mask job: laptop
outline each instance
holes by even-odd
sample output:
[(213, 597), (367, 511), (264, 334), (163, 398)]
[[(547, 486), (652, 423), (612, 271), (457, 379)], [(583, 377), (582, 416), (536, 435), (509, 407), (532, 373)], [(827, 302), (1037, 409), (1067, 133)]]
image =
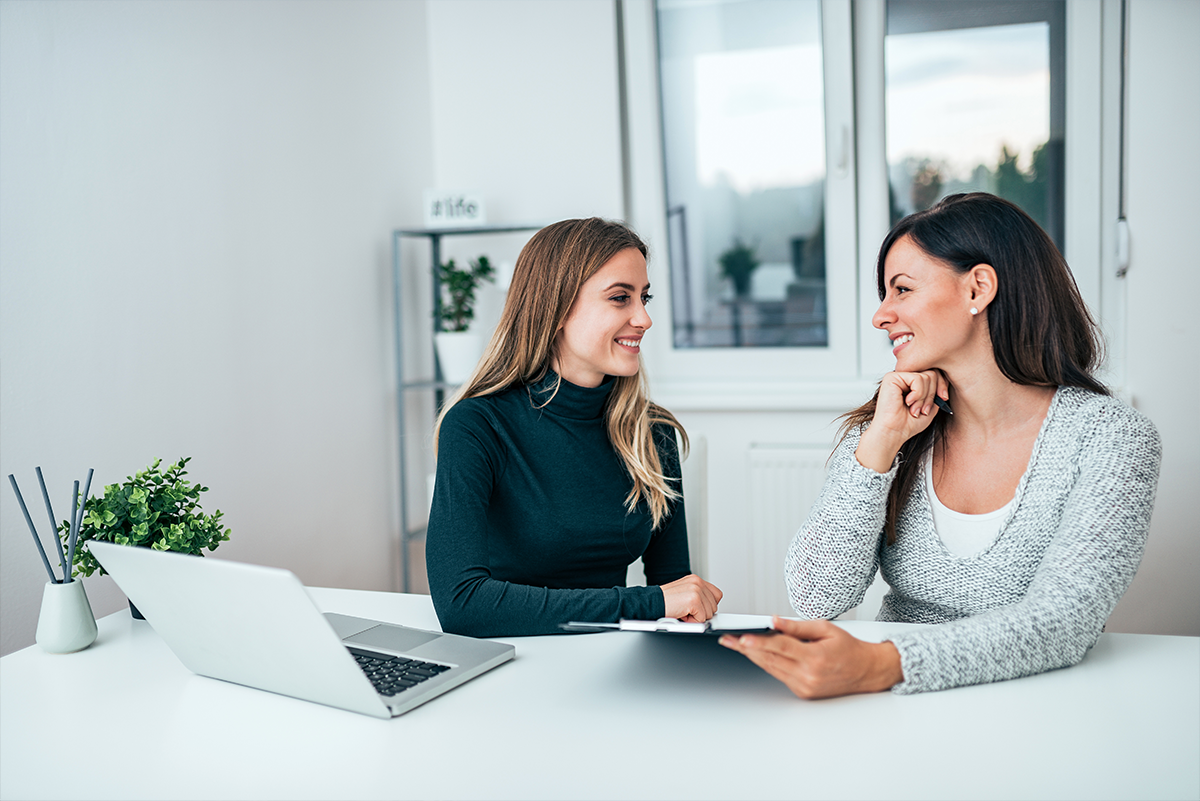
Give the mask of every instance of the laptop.
[(516, 649), (512, 645), (417, 629), (333, 613), (321, 613), (296, 575), (286, 570), (92, 540), (87, 547), (184, 665), (196, 674), (381, 718), (396, 717), (513, 658)]

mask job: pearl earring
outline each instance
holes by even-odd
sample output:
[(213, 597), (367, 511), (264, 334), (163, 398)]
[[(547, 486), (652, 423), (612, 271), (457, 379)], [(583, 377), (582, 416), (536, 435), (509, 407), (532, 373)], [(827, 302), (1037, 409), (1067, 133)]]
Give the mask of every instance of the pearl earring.
[(971, 307), (970, 310), (970, 314), (974, 316), (978, 314), (978, 309), (975, 307)]

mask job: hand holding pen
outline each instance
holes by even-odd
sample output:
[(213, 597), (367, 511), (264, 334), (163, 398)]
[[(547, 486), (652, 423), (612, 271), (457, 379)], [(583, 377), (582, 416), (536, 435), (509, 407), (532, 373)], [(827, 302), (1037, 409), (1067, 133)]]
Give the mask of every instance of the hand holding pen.
[(884, 474), (890, 470), (896, 455), (905, 442), (926, 429), (941, 410), (953, 414), (949, 407), (949, 384), (944, 374), (937, 369), (914, 373), (902, 372), (887, 373), (881, 381), (872, 424), (863, 434), (856, 452), (859, 464)]

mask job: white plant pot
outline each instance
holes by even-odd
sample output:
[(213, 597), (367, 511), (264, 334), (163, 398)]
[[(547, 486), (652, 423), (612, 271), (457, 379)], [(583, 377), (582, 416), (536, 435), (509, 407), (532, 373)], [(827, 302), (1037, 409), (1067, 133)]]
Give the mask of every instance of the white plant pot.
[(443, 378), (447, 383), (460, 384), (466, 382), (475, 368), (483, 352), (483, 340), (481, 335), (470, 332), (438, 332), (435, 336), (435, 344), (437, 355)]
[(95, 641), (97, 634), (97, 625), (81, 580), (74, 580), (64, 584), (49, 582), (45, 585), (42, 603), (34, 640), (45, 651), (51, 653), (70, 653), (87, 647)]

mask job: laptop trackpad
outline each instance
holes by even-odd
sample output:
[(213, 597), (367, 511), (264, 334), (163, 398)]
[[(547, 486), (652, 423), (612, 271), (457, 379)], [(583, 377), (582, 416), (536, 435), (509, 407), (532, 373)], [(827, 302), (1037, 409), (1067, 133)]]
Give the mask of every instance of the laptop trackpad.
[(431, 641), (439, 638), (440, 634), (386, 625), (379, 625), (367, 630), (345, 638), (342, 642), (358, 644), (402, 652), (411, 650)]

